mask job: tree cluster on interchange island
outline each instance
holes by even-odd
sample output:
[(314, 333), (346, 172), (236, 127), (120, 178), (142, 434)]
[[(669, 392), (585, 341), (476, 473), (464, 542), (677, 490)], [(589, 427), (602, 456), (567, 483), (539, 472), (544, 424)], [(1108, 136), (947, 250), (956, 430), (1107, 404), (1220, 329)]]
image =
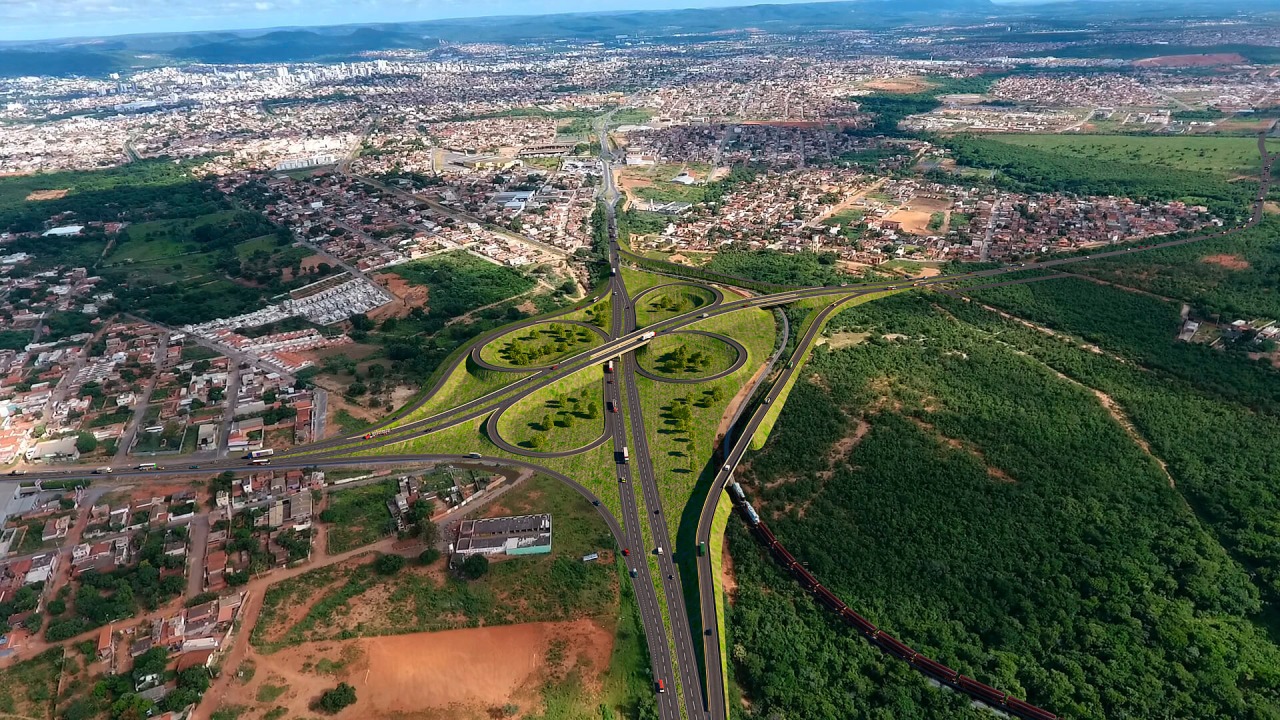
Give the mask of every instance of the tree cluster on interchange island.
[(658, 366), (663, 373), (670, 374), (685, 372), (695, 372), (707, 369), (711, 363), (711, 358), (701, 351), (694, 351), (690, 353), (686, 345), (682, 344), (659, 357)]
[(509, 342), (503, 346), (501, 353), (505, 360), (513, 366), (528, 366), (546, 357), (563, 355), (578, 346), (590, 342), (590, 331), (568, 325), (552, 323), (547, 328), (533, 330), (530, 334)]

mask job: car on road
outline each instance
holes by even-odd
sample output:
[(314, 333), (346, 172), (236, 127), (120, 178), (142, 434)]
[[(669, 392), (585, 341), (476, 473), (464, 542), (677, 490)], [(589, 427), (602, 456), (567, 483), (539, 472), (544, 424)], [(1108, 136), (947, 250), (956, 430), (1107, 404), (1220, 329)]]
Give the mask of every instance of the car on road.
[(629, 570), (630, 577), (634, 578), (637, 577), (637, 570), (633, 568)]
[(661, 546), (657, 546), (655, 551), (656, 555), (661, 556), (664, 554), (663, 548)]
[(200, 465), (191, 465), (190, 464), (189, 469), (199, 469), (200, 467)]
[(665, 683), (662, 679), (657, 679), (656, 683), (657, 693), (666, 693)]
[(629, 556), (630, 554), (629, 548), (623, 548), (622, 552), (624, 556)]
[(467, 453), (467, 457), (470, 458), (477, 459), (482, 457), (483, 456), (479, 453), (474, 451), (472, 452)]
[(723, 471), (729, 471), (731, 468), (730, 464), (726, 463), (723, 467)]

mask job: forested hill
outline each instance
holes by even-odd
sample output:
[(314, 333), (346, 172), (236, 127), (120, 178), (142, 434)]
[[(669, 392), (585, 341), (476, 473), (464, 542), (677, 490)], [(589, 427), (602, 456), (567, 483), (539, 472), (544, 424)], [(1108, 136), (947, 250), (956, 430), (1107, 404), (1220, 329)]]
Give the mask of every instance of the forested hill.
[[(1170, 717), (1280, 719), (1280, 652), (1264, 625), (1274, 593), (1259, 587), (1219, 539), (1240, 537), (1224, 507), (1202, 518), (1192, 508), (1215, 491), (1213, 478), (1188, 463), (1217, 463), (1221, 445), (1194, 429), (1206, 402), (1223, 418), (1253, 417), (1253, 461), (1269, 468), (1279, 459), (1261, 449), (1280, 435), (1275, 418), (1258, 418), (1228, 400), (1211, 400), (1180, 380), (1078, 348), (956, 299), (901, 296), (854, 308), (832, 325), (858, 344), (837, 351), (817, 350), (764, 449), (750, 459), (740, 478), (781, 541), (849, 605), (918, 650), (963, 672), (1073, 720)], [(731, 656), (754, 717), (928, 718), (964, 716), (962, 711), (938, 714), (938, 689), (868, 656), (872, 651), (800, 593), (741, 532), (732, 538), (732, 555), (742, 572), (729, 614)], [(1151, 432), (1153, 453), (1172, 453), (1178, 435), (1183, 449), (1170, 469), (1179, 487), (1093, 393), (1098, 385), (1133, 412), (1134, 432)], [(1236, 515), (1272, 516), (1275, 500), (1263, 492), (1266, 475), (1235, 469), (1232, 480), (1240, 489), (1219, 501), (1232, 504), (1252, 494), (1263, 507), (1231, 506)], [(833, 650), (860, 647), (843, 656)]]

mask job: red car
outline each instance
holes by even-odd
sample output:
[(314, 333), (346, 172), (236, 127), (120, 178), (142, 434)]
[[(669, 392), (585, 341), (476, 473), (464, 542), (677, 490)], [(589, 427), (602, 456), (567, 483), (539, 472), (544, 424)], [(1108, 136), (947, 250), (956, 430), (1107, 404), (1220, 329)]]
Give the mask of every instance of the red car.
[(629, 549), (625, 548), (622, 551), (622, 552), (624, 556), (629, 556), (630, 554)]

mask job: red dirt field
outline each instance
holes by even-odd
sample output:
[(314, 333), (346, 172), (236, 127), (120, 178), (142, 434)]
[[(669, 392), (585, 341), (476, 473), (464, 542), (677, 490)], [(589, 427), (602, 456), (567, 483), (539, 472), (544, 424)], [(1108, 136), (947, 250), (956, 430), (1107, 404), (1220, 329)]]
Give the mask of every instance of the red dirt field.
[(428, 291), (426, 287), (413, 285), (397, 274), (392, 273), (377, 274), (373, 278), (381, 285), (387, 288), (399, 301), (386, 304), (367, 314), (371, 319), (380, 320), (390, 317), (406, 317), (414, 307), (421, 307), (427, 304)]
[[(568, 622), (527, 624), (366, 638), (340, 642), (307, 643), (263, 657), (251, 651), (249, 656), (259, 669), (252, 681), (244, 685), (233, 683), (220, 704), (256, 707), (264, 712), (278, 705), (288, 708), (288, 717), (310, 717), (309, 703), (341, 681), (356, 687), (357, 703), (335, 716), (339, 718), (447, 718), (459, 720), (488, 718), (492, 710), (510, 703), (520, 707), (520, 715), (541, 711), (540, 687), (553, 673), (546, 660), (554, 640), (565, 644), (564, 669), (577, 669), (587, 690), (597, 689), (599, 677), (608, 668), (614, 639), (610, 630), (586, 619)], [(289, 690), (272, 702), (257, 703), (257, 694), (263, 685), (283, 686)], [(321, 674), (318, 667), (323, 659), (340, 666), (330, 674)]]
[(1219, 53), (1217, 54), (1200, 54), (1161, 56), (1134, 61), (1133, 65), (1137, 67), (1206, 67), (1224, 65), (1245, 64), (1249, 60), (1236, 53)]
[(1250, 264), (1243, 258), (1237, 255), (1225, 254), (1215, 254), (1201, 258), (1201, 262), (1208, 264), (1216, 265), (1231, 270), (1244, 270), (1249, 268)]
[(32, 192), (24, 199), (29, 202), (60, 199), (68, 195), (69, 189), (53, 189), (51, 190), (38, 190)]

